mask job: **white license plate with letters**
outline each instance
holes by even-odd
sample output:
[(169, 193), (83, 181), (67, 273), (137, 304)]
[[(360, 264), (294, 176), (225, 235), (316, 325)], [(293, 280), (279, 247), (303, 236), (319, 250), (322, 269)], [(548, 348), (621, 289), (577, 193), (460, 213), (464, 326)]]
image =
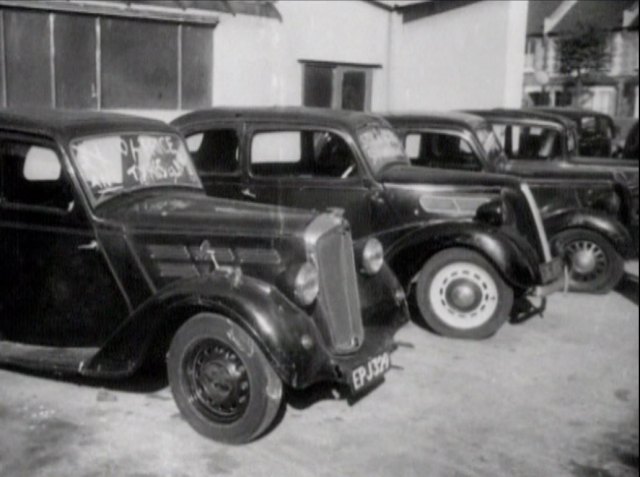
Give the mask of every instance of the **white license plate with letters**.
[(390, 356), (388, 352), (385, 352), (368, 360), (365, 364), (355, 367), (351, 372), (349, 378), (349, 384), (353, 393), (359, 393), (379, 382), (384, 378), (384, 374), (390, 369), (391, 365)]

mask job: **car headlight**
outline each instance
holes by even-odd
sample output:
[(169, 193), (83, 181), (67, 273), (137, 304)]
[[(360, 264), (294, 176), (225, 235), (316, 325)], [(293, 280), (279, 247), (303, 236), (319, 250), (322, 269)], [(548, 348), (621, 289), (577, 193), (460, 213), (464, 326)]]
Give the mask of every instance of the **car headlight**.
[(507, 224), (511, 222), (511, 216), (510, 209), (506, 203), (502, 198), (498, 198), (485, 203), (479, 207), (476, 212), (476, 220), (491, 225), (498, 227)]
[(308, 261), (300, 266), (295, 274), (293, 282), (293, 290), (296, 301), (303, 306), (309, 306), (315, 301), (318, 296), (320, 287), (318, 268)]
[(380, 271), (384, 263), (384, 252), (382, 244), (376, 239), (372, 238), (367, 241), (362, 252), (362, 265), (364, 272), (370, 275), (375, 275)]

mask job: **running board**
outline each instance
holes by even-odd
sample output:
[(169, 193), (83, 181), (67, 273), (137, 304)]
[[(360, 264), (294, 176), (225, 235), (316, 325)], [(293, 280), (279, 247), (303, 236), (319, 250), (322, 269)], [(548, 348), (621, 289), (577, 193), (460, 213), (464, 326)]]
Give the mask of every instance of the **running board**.
[(79, 374), (83, 363), (95, 356), (100, 348), (73, 348), (51, 347), (32, 345), (19, 344), (0, 340), (0, 365), (9, 365), (39, 371), (48, 371), (56, 373), (73, 374)]

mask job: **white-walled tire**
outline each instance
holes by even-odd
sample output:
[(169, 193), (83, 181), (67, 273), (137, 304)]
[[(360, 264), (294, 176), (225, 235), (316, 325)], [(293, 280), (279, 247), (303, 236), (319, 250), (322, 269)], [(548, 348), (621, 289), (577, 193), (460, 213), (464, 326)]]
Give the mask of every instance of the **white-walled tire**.
[(479, 254), (473, 251), (461, 248), (455, 248), (442, 251), (432, 257), (423, 267), (418, 276), (415, 293), (416, 300), (422, 319), (434, 331), (443, 336), (467, 339), (484, 339), (494, 335), (509, 317), (514, 302), (514, 292), (490, 263)]
[(199, 433), (214, 440), (235, 444), (246, 443), (260, 436), (275, 419), (282, 400), (282, 383), (265, 356), (252, 338), (240, 327), (223, 316), (209, 313), (202, 313), (191, 318), (181, 326), (173, 338), (167, 358), (167, 365), (169, 381), (175, 401), (184, 418)]

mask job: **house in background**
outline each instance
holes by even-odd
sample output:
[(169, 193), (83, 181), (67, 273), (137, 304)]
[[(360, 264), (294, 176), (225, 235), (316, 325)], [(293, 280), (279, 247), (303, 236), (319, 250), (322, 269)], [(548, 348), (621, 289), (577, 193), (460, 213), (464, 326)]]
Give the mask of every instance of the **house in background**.
[(410, 1), (371, 0), (329, 1), (231, 1), (215, 0), (133, 1), (43, 0), (37, 2), (0, 0), (0, 107), (46, 107), (128, 111), (169, 119), (186, 110), (214, 106), (306, 105), (372, 111), (474, 108), (521, 105), (527, 1), (414, 0)]
[[(527, 26), (526, 61), (524, 80), (524, 98), (526, 104), (561, 106), (575, 105), (577, 101), (580, 106), (620, 117), (638, 117), (638, 1), (624, 0), (547, 0), (530, 2)], [(606, 32), (609, 61), (605, 71), (586, 76), (582, 98), (574, 99), (573, 79), (559, 72), (558, 43), (564, 36), (577, 33), (581, 26), (591, 26)]]

